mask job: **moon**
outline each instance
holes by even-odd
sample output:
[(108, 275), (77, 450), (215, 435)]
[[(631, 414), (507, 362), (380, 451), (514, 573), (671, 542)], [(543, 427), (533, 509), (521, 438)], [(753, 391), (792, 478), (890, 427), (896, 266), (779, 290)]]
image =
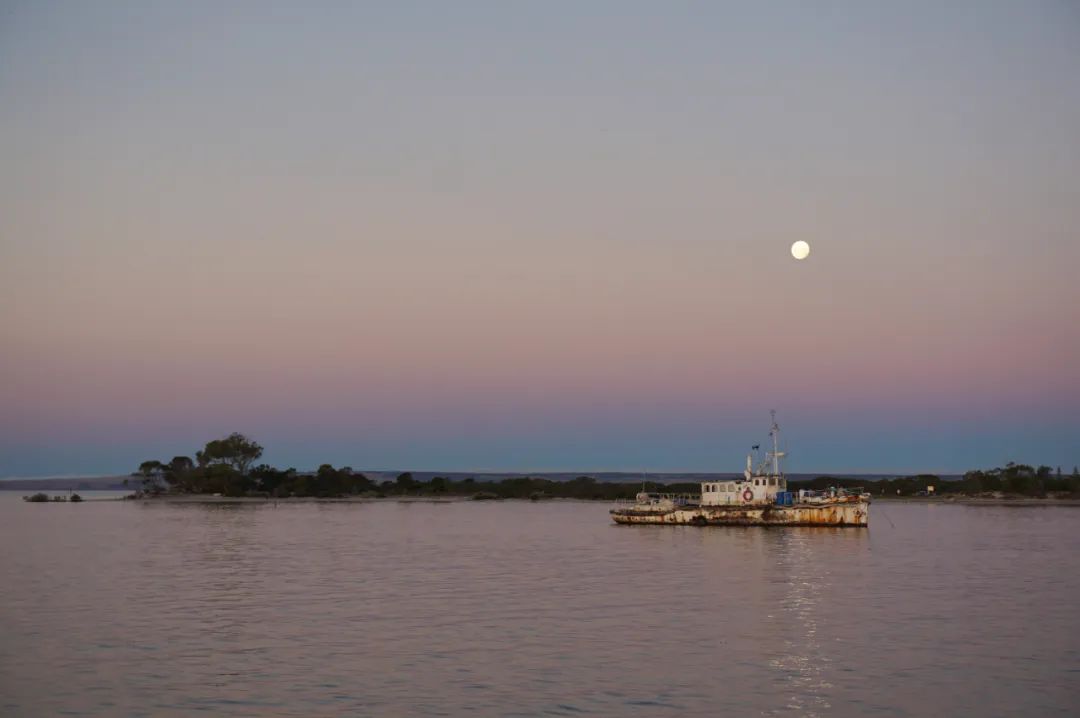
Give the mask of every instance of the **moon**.
[(793, 243), (791, 247), (791, 253), (794, 258), (798, 260), (806, 259), (810, 252), (810, 247), (807, 242), (800, 240)]

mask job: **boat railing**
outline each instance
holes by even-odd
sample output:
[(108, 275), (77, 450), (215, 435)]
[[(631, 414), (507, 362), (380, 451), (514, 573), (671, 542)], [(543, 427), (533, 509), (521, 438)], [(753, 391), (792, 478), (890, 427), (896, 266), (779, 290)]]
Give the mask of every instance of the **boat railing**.
[[(648, 492), (646, 502), (649, 503), (659, 503), (665, 501), (669, 501), (677, 506), (700, 503), (700, 494), (684, 493), (658, 493)], [(639, 496), (633, 499), (617, 499), (613, 502), (617, 505), (635, 505), (643, 503), (640, 493)]]
[(831, 487), (824, 490), (801, 489), (794, 494), (794, 504), (823, 504), (834, 503), (839, 500), (844, 501), (858, 500), (870, 496), (861, 487), (855, 488)]

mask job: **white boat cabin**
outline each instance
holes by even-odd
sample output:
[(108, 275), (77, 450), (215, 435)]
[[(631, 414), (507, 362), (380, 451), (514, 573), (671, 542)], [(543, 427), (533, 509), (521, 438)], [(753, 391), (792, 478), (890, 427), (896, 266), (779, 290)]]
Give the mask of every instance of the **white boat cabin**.
[(701, 505), (705, 506), (714, 505), (737, 505), (767, 503), (775, 503), (777, 494), (787, 490), (786, 479), (782, 476), (769, 476), (761, 475), (739, 480), (712, 482), (705, 482), (701, 484)]

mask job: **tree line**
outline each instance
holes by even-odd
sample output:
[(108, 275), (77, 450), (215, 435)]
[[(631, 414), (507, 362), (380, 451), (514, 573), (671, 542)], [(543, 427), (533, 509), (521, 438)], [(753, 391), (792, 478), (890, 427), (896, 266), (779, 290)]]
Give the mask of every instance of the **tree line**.
[[(337, 468), (325, 463), (313, 473), (278, 469), (266, 464), (254, 464), (263, 455), (263, 447), (243, 434), (237, 433), (208, 442), (194, 457), (176, 456), (169, 461), (145, 460), (134, 474), (141, 494), (217, 494), (234, 497), (312, 497), (331, 498), (362, 495), (378, 497), (397, 496), (471, 496), (475, 498), (563, 498), (607, 500), (632, 499), (639, 491), (698, 494), (701, 483), (660, 484), (655, 482), (601, 482), (585, 475), (566, 482), (534, 477), (517, 477), (500, 480), (453, 479), (436, 475), (426, 482), (405, 471), (394, 479), (377, 482), (348, 466)], [(1075, 466), (1071, 475), (1063, 475), (1059, 467), (1055, 473), (1049, 466), (1034, 467), (1009, 462), (1005, 467), (967, 472), (961, 480), (943, 480), (932, 473), (874, 481), (826, 476), (807, 481), (788, 481), (789, 490), (863, 487), (876, 495), (915, 495), (933, 486), (935, 494), (976, 495), (997, 492), (1027, 496), (1042, 496), (1065, 493), (1080, 495), (1080, 473)]]
[(809, 481), (789, 481), (789, 488), (822, 489), (832, 486), (851, 488), (860, 484), (874, 495), (895, 496), (908, 496), (929, 493), (947, 495), (978, 496), (997, 493), (1030, 497), (1043, 497), (1063, 494), (1080, 495), (1080, 469), (1074, 466), (1071, 474), (1064, 474), (1059, 466), (1056, 470), (1042, 464), (1038, 467), (1010, 462), (1003, 467), (969, 471), (959, 480), (944, 480), (935, 474), (922, 474), (867, 482), (863, 480), (825, 476)]
[(262, 456), (263, 447), (241, 434), (235, 433), (223, 439), (211, 441), (195, 457), (177, 456), (168, 461), (150, 460), (142, 462), (133, 476), (140, 493), (145, 495), (178, 494), (219, 494), (232, 497), (309, 497), (332, 498), (362, 495), (378, 497), (397, 496), (471, 496), (477, 498), (556, 498), (606, 499), (633, 498), (642, 485), (601, 482), (584, 476), (569, 481), (554, 481), (542, 478), (520, 477), (498, 481), (467, 478), (460, 481), (438, 475), (426, 481), (415, 478), (411, 472), (400, 473), (395, 479), (377, 482), (347, 466), (338, 468), (324, 463), (314, 473), (300, 472), (294, 468), (280, 469), (264, 464), (254, 464)]

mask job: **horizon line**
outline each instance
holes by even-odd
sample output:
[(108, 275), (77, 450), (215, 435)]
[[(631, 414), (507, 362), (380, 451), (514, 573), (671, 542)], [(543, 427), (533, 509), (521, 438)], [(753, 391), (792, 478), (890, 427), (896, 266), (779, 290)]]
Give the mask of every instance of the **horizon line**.
[[(670, 470), (643, 472), (612, 469), (582, 470), (542, 470), (538, 471), (518, 470), (460, 470), (396, 469), (353, 469), (356, 473), (389, 474), (416, 473), (443, 475), (455, 474), (492, 475), (542, 476), (555, 474), (584, 476), (608, 474), (643, 474), (645, 478), (653, 476), (702, 475), (742, 475), (742, 471)], [(846, 471), (802, 471), (784, 472), (785, 476), (802, 475), (835, 476), (868, 476), (897, 477), (921, 475), (927, 474), (941, 476), (955, 475), (962, 476), (965, 472), (978, 469), (969, 469), (965, 471), (946, 470), (888, 471), (850, 470)], [(0, 481), (101, 479), (114, 478), (130, 478), (137, 473), (102, 473), (100, 474), (64, 474), (12, 475), (0, 477)], [(295, 469), (299, 473), (317, 473), (317, 467), (312, 469)], [(341, 469), (348, 465), (334, 468)]]

